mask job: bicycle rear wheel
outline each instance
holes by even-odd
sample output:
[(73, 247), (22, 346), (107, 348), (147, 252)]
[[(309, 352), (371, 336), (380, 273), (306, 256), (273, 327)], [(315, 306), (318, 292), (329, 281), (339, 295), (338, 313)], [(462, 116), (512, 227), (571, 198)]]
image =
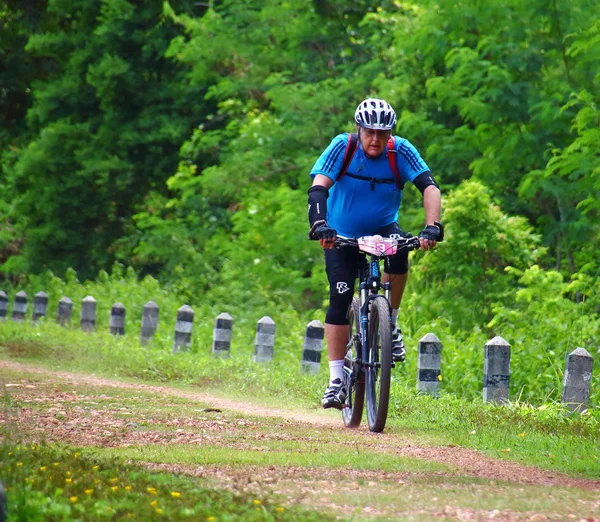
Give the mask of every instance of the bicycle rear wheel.
[(374, 299), (371, 304), (368, 326), (368, 364), (366, 375), (367, 418), (370, 431), (377, 432), (383, 431), (387, 419), (390, 389), (392, 358), (390, 311), (388, 301), (381, 296)]
[(360, 371), (355, 361), (360, 355), (361, 346), (360, 337), (360, 307), (358, 298), (354, 298), (348, 310), (349, 326), (349, 336), (347, 353), (345, 358), (344, 375), (346, 387), (348, 393), (345, 406), (342, 411), (342, 414), (345, 426), (351, 428), (356, 428), (360, 425), (364, 406), (365, 386), (364, 373)]

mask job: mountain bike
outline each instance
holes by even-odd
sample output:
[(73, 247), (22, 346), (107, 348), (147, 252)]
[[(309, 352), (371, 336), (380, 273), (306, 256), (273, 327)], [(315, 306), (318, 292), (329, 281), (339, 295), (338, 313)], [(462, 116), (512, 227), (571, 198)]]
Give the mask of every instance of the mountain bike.
[(402, 250), (413, 250), (419, 248), (419, 239), (413, 236), (397, 239), (374, 236), (367, 236), (356, 239), (345, 238), (338, 236), (335, 241), (335, 246), (339, 248), (349, 247), (358, 248), (361, 253), (358, 272), (359, 290), (359, 297), (354, 297), (348, 311), (349, 327), (349, 335), (344, 367), (344, 382), (347, 392), (347, 398), (342, 413), (345, 426), (353, 429), (360, 425), (366, 398), (366, 410), (369, 430), (375, 432), (383, 431), (387, 418), (390, 393), (391, 369), (395, 366), (392, 357), (392, 329), (390, 297), (391, 293), (391, 283), (381, 281), (380, 261)]

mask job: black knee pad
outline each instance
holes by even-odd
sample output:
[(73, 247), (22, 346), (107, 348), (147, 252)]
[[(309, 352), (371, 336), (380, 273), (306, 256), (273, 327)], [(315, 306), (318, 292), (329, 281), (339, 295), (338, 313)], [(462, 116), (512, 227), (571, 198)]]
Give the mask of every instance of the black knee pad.
[(326, 323), (334, 325), (348, 325), (349, 323), (347, 315), (349, 307), (352, 301), (353, 296), (351, 292), (348, 292), (340, 294), (337, 293), (330, 296), (329, 307), (326, 314)]

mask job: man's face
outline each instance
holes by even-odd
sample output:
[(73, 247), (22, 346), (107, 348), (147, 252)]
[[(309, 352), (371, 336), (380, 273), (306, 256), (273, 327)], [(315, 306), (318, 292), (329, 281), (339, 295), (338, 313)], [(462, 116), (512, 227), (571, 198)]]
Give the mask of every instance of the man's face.
[(387, 131), (364, 128), (358, 128), (358, 133), (361, 144), (367, 157), (378, 157), (384, 152), (387, 142), (391, 135), (391, 131)]

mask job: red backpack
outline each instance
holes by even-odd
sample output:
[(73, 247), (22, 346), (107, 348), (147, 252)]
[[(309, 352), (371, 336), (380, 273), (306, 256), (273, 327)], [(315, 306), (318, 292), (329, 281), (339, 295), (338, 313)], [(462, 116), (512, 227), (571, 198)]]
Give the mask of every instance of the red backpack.
[(348, 133), (348, 141), (343, 161), (342, 167), (338, 175), (337, 182), (346, 174), (351, 177), (357, 179), (371, 182), (371, 191), (376, 183), (391, 183), (395, 182), (398, 189), (402, 190), (404, 186), (398, 169), (397, 162), (396, 140), (394, 136), (390, 136), (388, 143), (388, 147), (387, 154), (389, 163), (395, 179), (379, 179), (347, 173), (347, 170), (358, 147), (358, 137), (356, 133)]

